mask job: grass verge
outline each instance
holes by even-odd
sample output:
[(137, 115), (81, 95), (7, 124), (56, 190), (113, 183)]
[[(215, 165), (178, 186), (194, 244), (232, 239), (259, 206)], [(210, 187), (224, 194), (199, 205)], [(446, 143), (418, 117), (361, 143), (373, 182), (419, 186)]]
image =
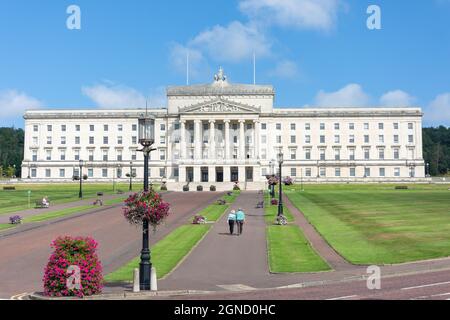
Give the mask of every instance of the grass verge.
[[(210, 225), (185, 225), (176, 229), (163, 239), (153, 246), (152, 251), (152, 260), (157, 271), (158, 279), (162, 278), (172, 271), (191, 251), (207, 233), (212, 226)], [(113, 273), (108, 274), (104, 279), (108, 282), (128, 282), (133, 280), (133, 270), (139, 267), (140, 258), (138, 257), (133, 260)]]
[(331, 270), (327, 263), (318, 255), (304, 236), (299, 227), (294, 225), (289, 226), (267, 226), (267, 232), (269, 267), (271, 272), (278, 273), (296, 273), (319, 272), (327, 271)]

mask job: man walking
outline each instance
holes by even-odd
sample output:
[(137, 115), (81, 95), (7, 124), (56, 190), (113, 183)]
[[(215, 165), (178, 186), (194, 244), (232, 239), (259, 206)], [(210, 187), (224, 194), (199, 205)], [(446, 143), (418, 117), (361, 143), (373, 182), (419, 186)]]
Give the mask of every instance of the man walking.
[(229, 213), (228, 218), (229, 229), (230, 231), (230, 235), (233, 235), (234, 231), (234, 226), (236, 222), (236, 214), (235, 210), (233, 210)]
[(241, 235), (243, 231), (243, 226), (245, 222), (245, 214), (241, 208), (239, 208), (239, 209), (236, 213), (236, 220), (238, 228), (238, 235)]

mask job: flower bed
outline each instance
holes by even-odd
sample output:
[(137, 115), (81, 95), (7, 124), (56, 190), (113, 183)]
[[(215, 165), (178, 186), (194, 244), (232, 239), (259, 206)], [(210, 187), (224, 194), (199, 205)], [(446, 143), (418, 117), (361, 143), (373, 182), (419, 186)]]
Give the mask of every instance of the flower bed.
[(68, 297), (73, 296), (80, 297), (89, 296), (101, 293), (103, 285), (102, 267), (97, 255), (96, 251), (98, 244), (94, 239), (88, 237), (86, 238), (79, 237), (75, 238), (69, 237), (59, 237), (51, 245), (54, 250), (45, 269), (44, 276), (44, 295), (52, 297)]
[(21, 216), (15, 215), (17, 216), (13, 216), (9, 218), (10, 224), (15, 225), (21, 224), (23, 220)]

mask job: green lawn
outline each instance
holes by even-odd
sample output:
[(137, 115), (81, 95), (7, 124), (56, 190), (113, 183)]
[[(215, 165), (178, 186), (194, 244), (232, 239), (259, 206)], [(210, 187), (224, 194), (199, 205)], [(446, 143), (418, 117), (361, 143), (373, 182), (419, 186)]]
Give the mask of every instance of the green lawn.
[[(265, 199), (265, 220), (267, 224), (274, 224), (275, 221), (278, 214), (278, 206), (276, 205), (271, 205), (271, 200), (270, 196), (268, 192), (266, 192)], [(292, 222), (294, 221), (294, 217), (286, 206), (284, 206), (283, 209), (283, 213), (286, 218), (287, 218), (288, 222)]]
[(12, 228), (16, 225), (8, 224), (0, 224), (0, 231)]
[[(48, 196), (51, 203), (54, 204), (71, 202), (79, 200), (78, 196), (79, 190), (79, 184), (75, 182), (72, 184), (57, 184), (27, 185), (23, 184), (19, 185), (14, 185), (17, 189), (14, 191), (5, 191), (0, 188), (0, 214), (4, 214), (28, 209), (28, 191), (31, 190), (31, 207), (34, 208), (36, 201), (40, 201), (43, 197)], [(85, 199), (96, 198), (97, 192), (102, 192), (105, 194), (114, 194), (112, 184), (91, 184), (87, 182), (84, 182), (83, 187), (83, 195)], [(115, 190), (119, 190), (128, 191), (128, 184), (116, 184)]]
[[(207, 233), (210, 229), (212, 225), (184, 225), (175, 230), (151, 248), (152, 261), (156, 269), (158, 278), (162, 278), (172, 271), (190, 252), (196, 245)], [(125, 282), (132, 281), (133, 277), (133, 271), (135, 268), (139, 268), (140, 257), (138, 257), (116, 271), (107, 275), (104, 279), (108, 282)]]
[(291, 225), (287, 226), (268, 226), (267, 231), (268, 251), (270, 271), (275, 273), (318, 272), (327, 271), (331, 270), (325, 261), (318, 255), (304, 236), (299, 227), (295, 225)]
[(305, 192), (299, 192), (299, 185), (286, 189), (286, 194), (331, 245), (350, 262), (356, 264), (388, 264), (408, 262), (450, 256), (450, 192), (448, 186), (420, 185), (409, 186), (410, 190), (395, 190), (393, 185), (305, 185)]
[(198, 214), (205, 217), (207, 222), (214, 222), (220, 219), (220, 218), (229, 207), (229, 205), (223, 205), (213, 204), (200, 211)]
[(87, 205), (85, 206), (81, 206), (63, 209), (63, 210), (54, 211), (28, 217), (23, 220), (24, 223), (42, 222), (43, 221), (59, 218), (65, 216), (90, 210), (96, 208), (96, 206), (91, 205)]

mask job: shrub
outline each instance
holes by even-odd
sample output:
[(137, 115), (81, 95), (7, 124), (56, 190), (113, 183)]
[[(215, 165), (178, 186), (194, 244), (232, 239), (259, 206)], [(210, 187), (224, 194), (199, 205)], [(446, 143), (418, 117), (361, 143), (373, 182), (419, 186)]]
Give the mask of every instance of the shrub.
[(278, 178), (275, 176), (270, 176), (268, 180), (268, 184), (271, 186), (274, 186), (278, 184)]
[(199, 185), (197, 187), (197, 191), (201, 192), (202, 190), (203, 192), (203, 186)]
[(206, 219), (205, 217), (200, 215), (197, 215), (194, 217), (193, 224), (204, 224), (206, 223)]
[(22, 218), (21, 216), (15, 215), (16, 216), (12, 216), (9, 218), (10, 224), (16, 225), (21, 224), (23, 219)]
[(83, 175), (83, 180), (88, 180), (88, 175), (84, 174), (86, 175)]
[(183, 192), (188, 192), (190, 190), (188, 185), (184, 185), (186, 186), (183, 186)]
[(408, 190), (408, 186), (396, 186), (395, 189), (398, 190)]
[(3, 189), (5, 191), (13, 191), (17, 189), (13, 186), (4, 186)]
[[(45, 269), (44, 276), (44, 295), (54, 297), (66, 297), (73, 296), (80, 297), (89, 296), (101, 293), (103, 285), (102, 267), (97, 255), (96, 251), (98, 244), (94, 239), (88, 237), (86, 238), (79, 237), (75, 238), (69, 237), (59, 237), (51, 245), (54, 250)], [(78, 287), (75, 282), (70, 283), (71, 277), (76, 275), (76, 271), (68, 272), (71, 266), (78, 267), (80, 272), (79, 276), (80, 282)]]
[(167, 182), (163, 182), (160, 188), (161, 191), (167, 191), (168, 189), (166, 183)]
[(285, 177), (283, 180), (284, 185), (288, 186), (293, 185), (293, 179), (290, 177)]
[(216, 186), (212, 185), (210, 187), (210, 191), (213, 192), (217, 191), (216, 190)]
[(233, 189), (235, 191), (240, 191), (239, 183), (237, 182), (235, 182)]
[(274, 205), (278, 205), (278, 200), (274, 198), (271, 200), (271, 204)]
[(218, 201), (217, 199), (217, 204), (220, 205), (226, 205), (226, 201), (223, 199), (219, 199)]

